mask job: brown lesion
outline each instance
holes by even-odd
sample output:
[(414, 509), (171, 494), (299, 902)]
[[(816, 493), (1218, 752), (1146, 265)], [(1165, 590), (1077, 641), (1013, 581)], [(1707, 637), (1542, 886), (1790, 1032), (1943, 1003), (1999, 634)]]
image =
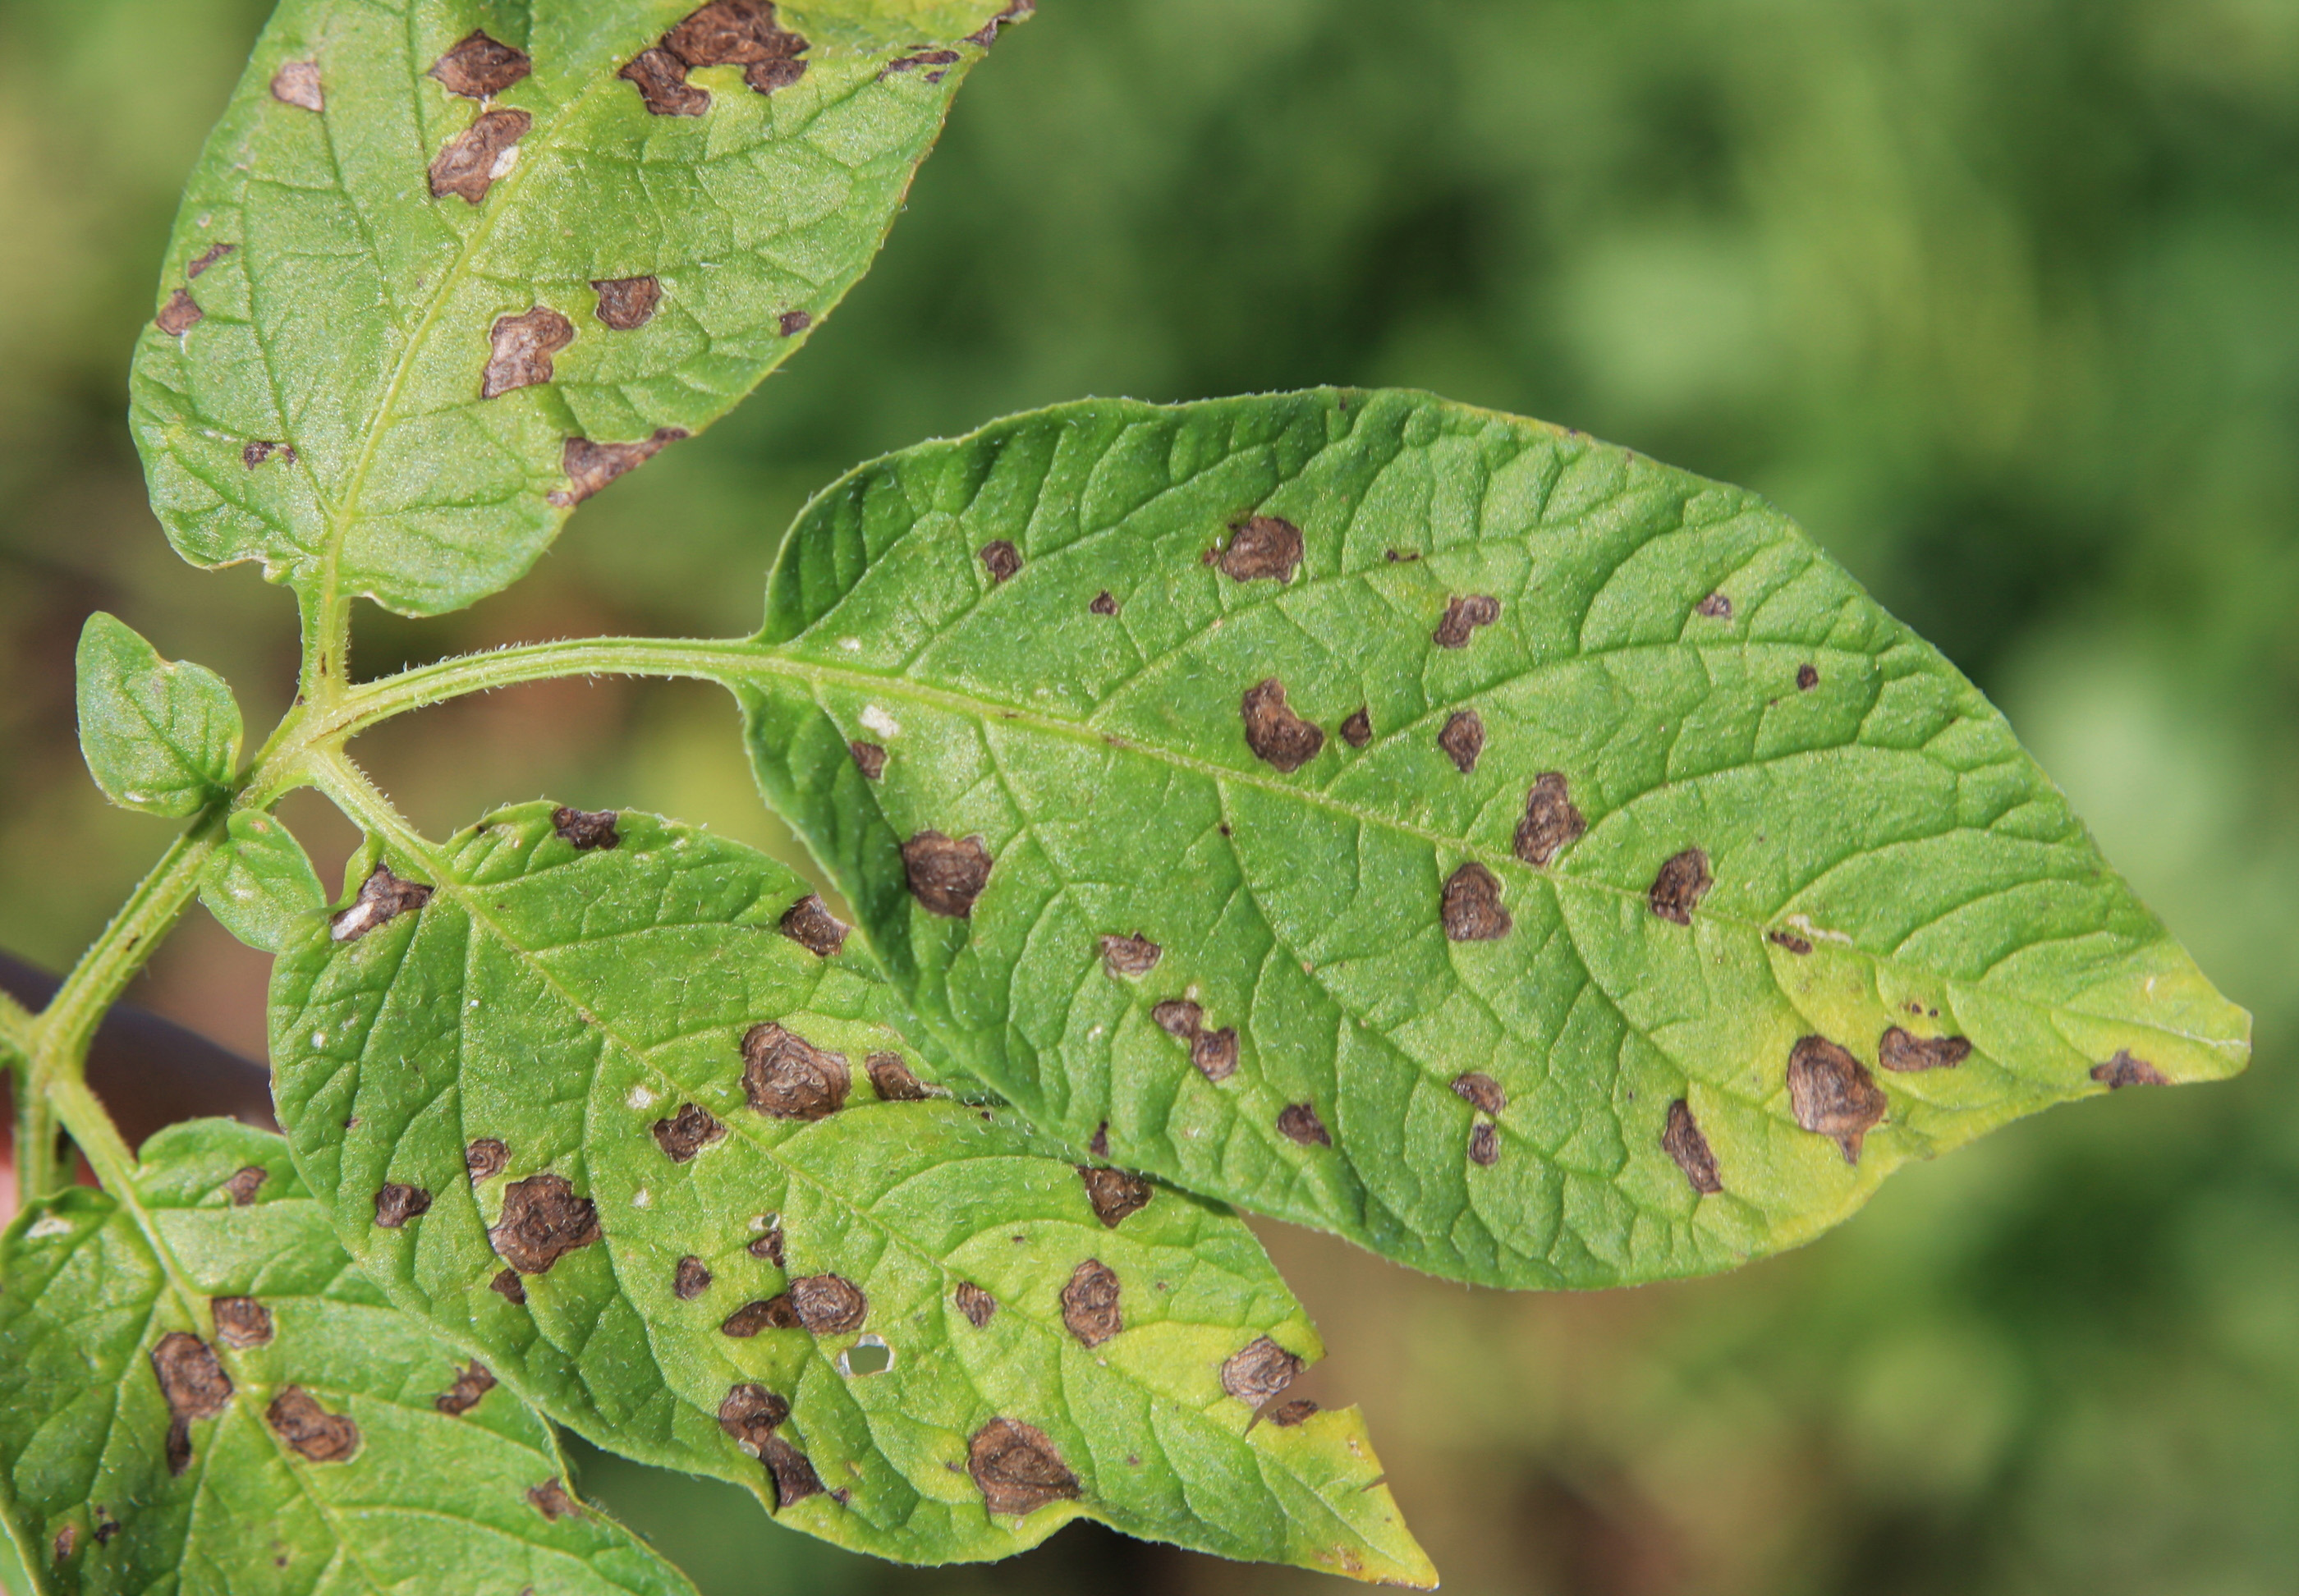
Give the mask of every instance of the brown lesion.
[(1286, 688), (1274, 677), (1263, 679), (1247, 690), (1240, 703), (1246, 741), (1252, 752), (1281, 773), (1291, 774), (1315, 757), (1324, 744), (1322, 729), (1295, 713), (1288, 704)]
[(810, 1121), (826, 1118), (842, 1108), (851, 1085), (851, 1072), (844, 1054), (819, 1048), (775, 1022), (761, 1022), (747, 1030), (740, 1046), (744, 1063), (743, 1081), (747, 1101), (755, 1111), (768, 1118)]
[(1687, 1099), (1673, 1100), (1666, 1111), (1661, 1143), (1697, 1194), (1718, 1194), (1723, 1190), (1713, 1150), (1692, 1113)]
[(435, 199), (454, 195), (475, 206), (481, 203), (494, 182), (510, 169), (506, 157), (532, 128), (533, 117), (523, 110), (499, 108), (481, 112), (469, 127), (448, 141), (431, 162), (428, 172), (430, 193)]
[(458, 1417), (476, 1408), (487, 1392), (497, 1384), (496, 1379), (486, 1367), (473, 1359), (457, 1372), (449, 1389), (434, 1399), (434, 1408), (441, 1413), (452, 1417)]
[(687, 1163), (695, 1158), (701, 1149), (725, 1138), (726, 1126), (708, 1111), (693, 1102), (685, 1102), (672, 1117), (656, 1119), (652, 1126), (652, 1135), (665, 1155), (675, 1163)]
[(420, 910), (434, 894), (432, 885), (399, 877), (387, 866), (378, 864), (363, 882), (353, 903), (330, 919), (330, 940), (346, 943), (354, 941), (401, 915)]
[(1497, 1117), (1506, 1109), (1507, 1099), (1506, 1091), (1497, 1080), (1488, 1074), (1472, 1071), (1460, 1074), (1450, 1084), (1451, 1091), (1478, 1110)]
[(1586, 820), (1572, 800), (1566, 777), (1554, 770), (1540, 774), (1527, 793), (1525, 809), (1514, 834), (1513, 851), (1519, 860), (1536, 868), (1546, 868), (1562, 851), (1586, 833)]
[(681, 427), (660, 427), (647, 439), (627, 443), (600, 443), (583, 437), (568, 437), (562, 448), (561, 470), (569, 486), (546, 495), (546, 502), (555, 507), (570, 508), (599, 492), (611, 481), (642, 465), (670, 444), (685, 438), (690, 435)]
[(876, 1051), (866, 1057), (866, 1073), (879, 1100), (887, 1102), (912, 1102), (926, 1101), (933, 1093), (918, 1078), (898, 1052)]
[(658, 45), (643, 52), (618, 71), (618, 78), (635, 84), (647, 110), (652, 115), (699, 117), (710, 107), (710, 93), (689, 84), (685, 79), (686, 64)]
[(1489, 594), (1471, 594), (1453, 597), (1438, 626), (1432, 633), (1432, 641), (1440, 647), (1457, 650), (1466, 647), (1477, 629), (1497, 623), (1501, 611), (1500, 601)]
[(432, 1204), (432, 1193), (426, 1189), (404, 1183), (387, 1183), (378, 1189), (374, 1198), (374, 1223), (381, 1228), (401, 1229), (411, 1220), (427, 1212)]
[(449, 92), (466, 98), (485, 99), (501, 93), (528, 76), (532, 70), (531, 59), (524, 51), (494, 39), (482, 29), (475, 29), (436, 59), (427, 73)]
[(1128, 978), (1146, 975), (1155, 968), (1162, 957), (1162, 947), (1137, 931), (1129, 935), (1102, 934), (1100, 938), (1105, 971), (1112, 978)]
[(1367, 706), (1362, 704), (1342, 721), (1339, 729), (1343, 741), (1354, 749), (1362, 749), (1371, 742), (1374, 733)]
[(993, 585), (1001, 585), (1018, 573), (1022, 567), (1021, 556), (1013, 542), (1000, 539), (985, 544), (978, 553), (978, 557)]
[(968, 1440), (967, 1470), (983, 1494), (987, 1510), (993, 1515), (1023, 1516), (1053, 1501), (1075, 1500), (1082, 1494), (1080, 1483), (1050, 1438), (1033, 1425), (999, 1416), (990, 1420)]
[(876, 781), (882, 778), (887, 760), (887, 752), (882, 745), (864, 741), (853, 741), (849, 744), (849, 749), (857, 769), (866, 780)]
[(1117, 1168), (1082, 1166), (1077, 1168), (1095, 1215), (1106, 1227), (1115, 1228), (1125, 1219), (1150, 1203), (1153, 1190), (1149, 1182), (1138, 1176)]
[(1286, 1350), (1267, 1335), (1263, 1334), (1228, 1358), (1220, 1367), (1220, 1383), (1226, 1394), (1257, 1409), (1282, 1393), (1307, 1367), (1304, 1359)]
[(1276, 1117), (1276, 1129), (1289, 1140), (1301, 1146), (1332, 1146), (1331, 1135), (1313, 1104), (1306, 1101), (1286, 1105)]
[(838, 954), (851, 928), (830, 913), (818, 894), (809, 893), (786, 910), (777, 922), (782, 934), (818, 957), (826, 958)]
[(544, 1172), (506, 1186), (501, 1221), (487, 1232), (494, 1251), (522, 1276), (546, 1273), (561, 1257), (602, 1240), (595, 1204), (591, 1199), (577, 1194), (570, 1182), (556, 1173)]
[(563, 1518), (585, 1517), (583, 1509), (560, 1480), (547, 1480), (526, 1492), (527, 1500), (547, 1519), (554, 1522)]
[(357, 1424), (350, 1416), (328, 1412), (315, 1398), (298, 1385), (289, 1384), (278, 1392), (265, 1412), (268, 1425), (291, 1450), (309, 1461), (321, 1463), (345, 1461), (359, 1450), (360, 1434)]
[(782, 1435), (771, 1435), (761, 1446), (760, 1456), (771, 1483), (776, 1512), (809, 1497), (824, 1494), (824, 1487), (809, 1459)]
[(2137, 1085), (2165, 1085), (2170, 1084), (2169, 1077), (2154, 1064), (2137, 1058), (2126, 1050), (2120, 1051), (2108, 1060), (2091, 1068), (2089, 1078), (2113, 1090)]
[(325, 97), (320, 71), (315, 61), (290, 61), (278, 69), (269, 84), (269, 91), (275, 101), (316, 113), (325, 112)]
[(800, 80), (807, 69), (808, 39), (779, 25), (775, 6), (765, 0), (713, 0), (688, 14), (650, 47), (619, 71), (618, 76), (636, 85), (651, 114), (698, 116), (709, 110), (710, 95), (686, 81), (691, 68), (742, 64), (747, 87), (767, 96)]
[(621, 840), (618, 824), (618, 810), (585, 811), (560, 805), (552, 811), (553, 834), (578, 851), (611, 850), (618, 846)]
[(150, 1351), (149, 1358), (171, 1419), (163, 1447), (171, 1475), (180, 1475), (188, 1467), (193, 1457), (189, 1426), (192, 1420), (215, 1417), (226, 1409), (235, 1388), (208, 1343), (180, 1330), (163, 1334)]
[(1494, 941), (1506, 937), (1513, 927), (1513, 919), (1503, 905), (1499, 881), (1485, 865), (1473, 860), (1461, 864), (1443, 885), (1440, 900), (1440, 919), (1445, 935), (1452, 942)]
[(253, 1296), (228, 1296), (212, 1299), (210, 1308), (218, 1342), (237, 1351), (267, 1344), (274, 1339), (275, 1328), (270, 1312)]
[(1122, 1334), (1121, 1284), (1115, 1271), (1095, 1258), (1080, 1262), (1060, 1293), (1063, 1323), (1075, 1339), (1090, 1350)]
[(927, 830), (917, 833), (901, 847), (908, 885), (921, 906), (931, 913), (947, 918), (967, 919), (976, 899), (987, 885), (994, 863), (982, 838), (975, 835), (955, 840), (937, 831)]
[(1974, 1050), (1969, 1039), (1961, 1036), (1918, 1037), (1897, 1025), (1884, 1031), (1879, 1045), (1879, 1060), (1884, 1068), (1897, 1073), (1913, 1073), (1959, 1067)]
[(1485, 745), (1486, 736), (1481, 719), (1474, 710), (1451, 713), (1437, 738), (1438, 745), (1462, 775), (1473, 774)]
[(998, 1304), (990, 1293), (971, 1282), (959, 1282), (953, 1293), (953, 1301), (959, 1312), (975, 1329), (985, 1328), (994, 1316)]
[(698, 1256), (683, 1255), (675, 1266), (673, 1278), (673, 1293), (677, 1299), (684, 1301), (695, 1300), (706, 1293), (712, 1283), (712, 1273)]
[(469, 1178), (475, 1185), (487, 1180), (502, 1172), (509, 1161), (509, 1148), (501, 1139), (482, 1136), (471, 1142), (466, 1148), (466, 1164)]
[(789, 1418), (790, 1404), (785, 1398), (753, 1382), (733, 1384), (718, 1408), (718, 1419), (721, 1429), (747, 1453), (759, 1457), (779, 1426)]
[(172, 292), (169, 299), (154, 319), (155, 326), (165, 334), (178, 338), (204, 318), (204, 313), (186, 289), (179, 287)]
[(1231, 538), (1218, 557), (1220, 569), (1239, 583), (1271, 578), (1282, 584), (1290, 583), (1304, 555), (1305, 543), (1299, 527), (1282, 518), (1256, 514), (1231, 527)]
[(1803, 1036), (1793, 1047), (1786, 1072), (1793, 1115), (1801, 1128), (1835, 1140), (1847, 1164), (1857, 1164), (1865, 1135), (1883, 1119), (1889, 1101), (1869, 1071), (1847, 1050), (1822, 1035)]
[(1654, 915), (1681, 926), (1690, 926), (1690, 914), (1714, 884), (1706, 853), (1697, 846), (1677, 852), (1663, 863), (1647, 892), (1648, 907)]
[(634, 330), (652, 320), (661, 297), (659, 278), (647, 274), (624, 278), (591, 280), (591, 286), (597, 296), (595, 318), (609, 328), (619, 331)]

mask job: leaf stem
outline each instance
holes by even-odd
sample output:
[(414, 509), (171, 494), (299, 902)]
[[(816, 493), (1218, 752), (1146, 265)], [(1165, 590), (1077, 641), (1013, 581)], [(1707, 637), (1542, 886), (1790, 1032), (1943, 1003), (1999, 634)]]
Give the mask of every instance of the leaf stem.
[(467, 694), (529, 681), (580, 675), (653, 676), (723, 681), (757, 672), (766, 656), (759, 646), (746, 639), (705, 640), (663, 638), (611, 637), (559, 641), (507, 648), (487, 653), (455, 657), (362, 685), (345, 693), (331, 713), (312, 718), (318, 724), (311, 743), (343, 741), (401, 713)]

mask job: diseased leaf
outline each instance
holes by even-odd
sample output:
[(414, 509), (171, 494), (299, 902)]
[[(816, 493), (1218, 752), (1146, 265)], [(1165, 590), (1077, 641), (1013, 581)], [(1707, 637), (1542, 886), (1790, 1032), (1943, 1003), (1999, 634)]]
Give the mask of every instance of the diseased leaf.
[(1080, 1516), (1207, 1551), (1416, 1584), (1434, 1576), (1399, 1519), (1355, 1409), (1255, 1425), (1256, 1410), (1322, 1350), (1306, 1315), (1233, 1213), (1118, 1172), (1056, 1156), (999, 1109), (923, 1093), (910, 1052), (881, 1022), (885, 988), (844, 955), (819, 953), (821, 909), (800, 878), (751, 849), (637, 813), (596, 816), (528, 804), (414, 857), (386, 848), (394, 878), (427, 877), (430, 895), (346, 936), (314, 931), (275, 964), (271, 1023), (279, 1110), (302, 1168), (328, 1193), (338, 1233), (399, 1304), (430, 1319), (558, 1420), (625, 1455), (738, 1481), (795, 1527), (874, 1554), (929, 1563), (1010, 1555)]
[(2135, 1082), (2212, 1080), (2243, 1067), (2249, 1027), (2104, 861), (2064, 801), (1976, 690), (1761, 500), (1571, 433), (1409, 393), (1324, 391), (1177, 407), (1096, 401), (1023, 416), (860, 468), (803, 513), (771, 578), (760, 664), (745, 694), (758, 777), (847, 895), (933, 1057), (974, 1073), (1045, 1130), (1080, 1143), (1104, 1124), (1109, 1156), (1208, 1195), (1338, 1233), (1424, 1270), (1506, 1286), (1597, 1286), (1718, 1270), (1806, 1240), (1855, 1209), (1889, 1170), (2054, 1102)]
[(187, 1596), (303, 1592), (615, 1592), (692, 1596), (692, 1586), (627, 1532), (569, 1495), (552, 1427), (509, 1391), (395, 1309), (352, 1265), (295, 1174), (281, 1138), (224, 1120), (174, 1126), (148, 1142), (131, 1204), (150, 1218), (171, 1260), (165, 1268), (126, 1204), (80, 1188), (31, 1208), (6, 1234), (0, 1309), (0, 1497), (46, 1589), (63, 1592), (169, 1590)]
[(276, 817), (242, 810), (228, 817), (225, 844), (214, 855), (202, 881), (201, 900), (222, 924), (245, 943), (275, 954), (284, 947), (297, 919), (325, 907), (325, 892), (302, 845)]
[(801, 8), (685, 0), (546, 0), (489, 9), (477, 34), (471, 7), (442, 0), (284, 0), (191, 178), (132, 381), (133, 420), (158, 513), (179, 553), (202, 566), (261, 560), (270, 576), (325, 598), (366, 594), (399, 611), (429, 615), (467, 604), (520, 576), (579, 499), (723, 413), (799, 344), (867, 266), (965, 72), (980, 56), (1000, 0), (830, 0)]
[(84, 625), (76, 657), (78, 717), (82, 753), (98, 786), (113, 802), (126, 808), (173, 818), (194, 815), (227, 789), (237, 761), (243, 732), (241, 717), (228, 686), (214, 671), (188, 661), (166, 662), (141, 636), (113, 616), (98, 611)]

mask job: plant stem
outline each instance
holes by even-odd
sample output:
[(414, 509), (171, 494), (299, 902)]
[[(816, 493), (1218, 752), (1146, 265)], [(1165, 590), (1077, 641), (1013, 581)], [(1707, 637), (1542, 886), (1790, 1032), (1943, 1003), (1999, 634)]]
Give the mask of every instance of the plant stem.
[(702, 640), (619, 637), (561, 641), (507, 648), (490, 653), (456, 657), (361, 686), (345, 694), (333, 714), (320, 717), (311, 743), (342, 741), (398, 714), (462, 694), (527, 681), (580, 675), (631, 675), (724, 680), (757, 673), (772, 657), (747, 639)]

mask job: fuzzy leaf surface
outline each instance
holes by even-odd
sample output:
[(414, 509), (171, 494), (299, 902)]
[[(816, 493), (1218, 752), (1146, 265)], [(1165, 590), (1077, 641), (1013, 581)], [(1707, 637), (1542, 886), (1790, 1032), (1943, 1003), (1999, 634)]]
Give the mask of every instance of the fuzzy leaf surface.
[[(763, 853), (635, 812), (616, 815), (610, 842), (592, 818), (534, 804), (502, 812), (440, 846), (389, 839), (386, 867), (434, 886), (429, 899), (347, 939), (313, 928), (275, 965), (271, 1024), (279, 1110), (302, 1169), (326, 1196), (339, 1235), (397, 1302), (435, 1324), (553, 1417), (615, 1451), (745, 1484), (787, 1524), (854, 1549), (911, 1561), (985, 1559), (1026, 1549), (1075, 1516), (1215, 1553), (1425, 1584), (1434, 1576), (1399, 1520), (1355, 1409), (1254, 1426), (1255, 1408), (1224, 1388), (1224, 1366), (1266, 1336), (1265, 1367), (1322, 1355), (1314, 1329), (1248, 1229), (1229, 1211), (1164, 1188), (1105, 1223), (1081, 1171), (994, 1107), (907, 1096), (901, 1081), (921, 1062), (883, 1024), (885, 988), (847, 955), (815, 952), (783, 927), (809, 889)], [(1043, 1437), (1056, 1491), (992, 1505), (978, 1459), (1017, 1424)], [(751, 1065), (761, 1027), (838, 1058), (834, 1110), (814, 1076)], [(1080, 1278), (1116, 1287), (1115, 1313), (1075, 1295)], [(748, 1402), (761, 1417), (751, 1432), (721, 1422), (724, 1404)], [(548, 1191), (555, 1223), (521, 1229)]]
[(212, 670), (189, 661), (166, 661), (146, 640), (116, 618), (98, 611), (85, 624), (76, 653), (76, 694), (80, 746), (92, 776), (109, 799), (124, 808), (175, 818), (194, 815), (226, 789), (237, 763), (243, 734), (242, 718), (228, 684)]
[(278, 953), (303, 918), (324, 906), (326, 894), (302, 845), (276, 816), (242, 810), (228, 817), (224, 845), (216, 852), (201, 884), (202, 901), (220, 923), (241, 941), (265, 952)]
[[(1563, 430), (1405, 392), (1320, 391), (1163, 408), (1098, 400), (1020, 417), (867, 464), (818, 497), (783, 547), (746, 700), (759, 780), (851, 900), (928, 1054), (975, 1074), (1048, 1133), (1079, 1143), (1105, 1121), (1110, 1156), (1199, 1193), (1340, 1234), (1419, 1268), (1494, 1285), (1599, 1286), (1720, 1270), (1806, 1240), (1854, 1210), (1890, 1170), (2046, 1105), (2127, 1084), (2224, 1077), (2248, 1058), (2248, 1017), (2221, 998), (2109, 865), (1996, 711), (1781, 515), (1755, 496)], [(1106, 939), (1139, 937), (1159, 951), (1146, 974), (1121, 971)]]
[[(522, 575), (585, 492), (722, 414), (794, 349), (867, 266), (934, 137), (998, 0), (834, 0), (766, 12), (784, 79), (760, 93), (737, 63), (692, 66), (654, 54), (656, 114), (626, 70), (695, 9), (687, 0), (540, 0), (477, 6), (452, 0), (284, 0), (191, 176), (133, 372), (132, 419), (157, 511), (179, 553), (204, 567), (260, 560), (270, 576), (324, 600), (364, 594), (403, 613), (433, 614), (467, 604)], [(526, 66), (456, 54), (477, 26)]]
[[(570, 1496), (552, 1426), (509, 1390), (484, 1388), (446, 1344), (392, 1307), (350, 1261), (295, 1175), (281, 1138), (225, 1120), (175, 1126), (147, 1142), (131, 1205), (79, 1188), (28, 1209), (6, 1233), (0, 1308), (0, 1496), (46, 1591), (101, 1592), (165, 1590), (193, 1596), (431, 1590), (512, 1596), (529, 1589), (577, 1596), (693, 1596), (689, 1584), (628, 1533)], [(178, 1435), (153, 1354), (189, 1374)]]

